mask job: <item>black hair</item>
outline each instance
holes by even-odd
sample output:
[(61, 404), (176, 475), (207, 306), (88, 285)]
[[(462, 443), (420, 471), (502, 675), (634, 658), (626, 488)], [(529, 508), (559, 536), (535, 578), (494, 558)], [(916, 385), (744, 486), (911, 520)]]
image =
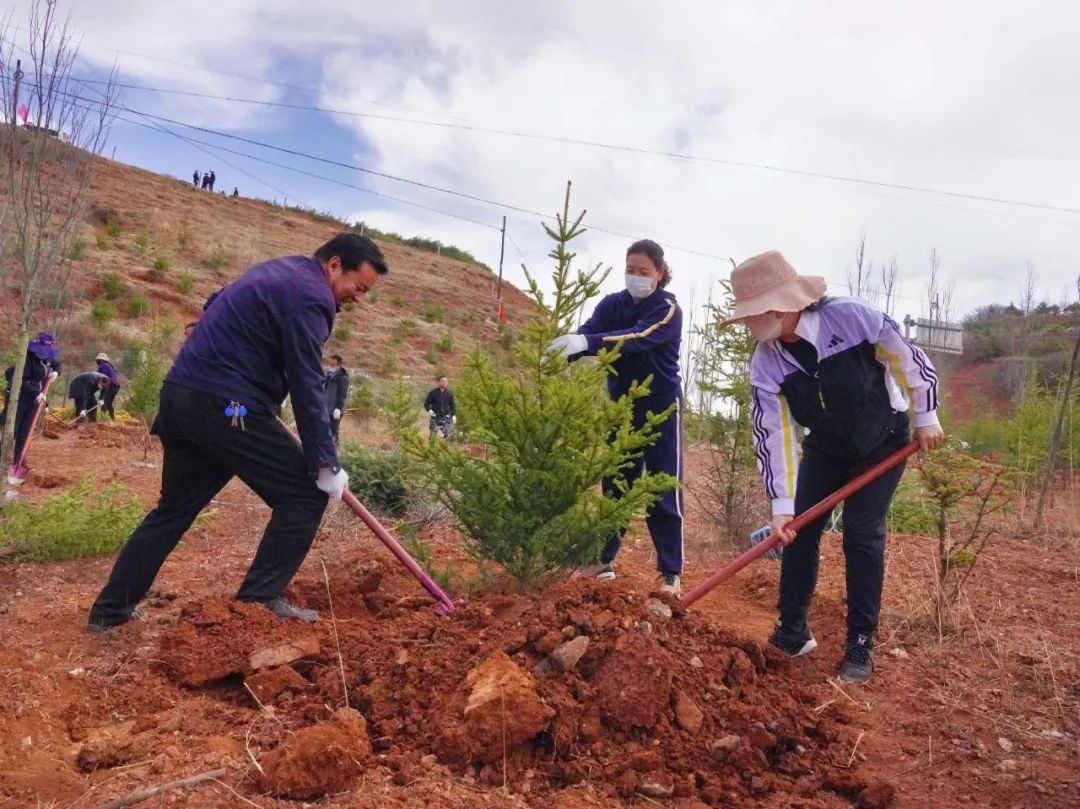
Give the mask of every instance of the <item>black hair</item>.
[(364, 262), (370, 263), (379, 275), (388, 274), (388, 268), (384, 255), (377, 245), (368, 237), (349, 232), (342, 232), (333, 237), (316, 251), (314, 257), (323, 262), (328, 262), (335, 256), (339, 258), (344, 272), (357, 271)]
[(636, 254), (643, 255), (649, 259), (662, 273), (658, 286), (662, 288), (666, 287), (671, 278), (671, 271), (664, 258), (664, 252), (662, 247), (654, 241), (649, 239), (644, 239), (633, 242), (627, 250), (626, 257)]
[(827, 294), (818, 300), (806, 306), (802, 311), (811, 312), (815, 312), (819, 311), (821, 307), (830, 302), (831, 298)]
[(341, 356), (342, 355), (335, 354), (330, 356), (330, 358), (335, 361), (340, 365), (343, 365), (343, 360)]

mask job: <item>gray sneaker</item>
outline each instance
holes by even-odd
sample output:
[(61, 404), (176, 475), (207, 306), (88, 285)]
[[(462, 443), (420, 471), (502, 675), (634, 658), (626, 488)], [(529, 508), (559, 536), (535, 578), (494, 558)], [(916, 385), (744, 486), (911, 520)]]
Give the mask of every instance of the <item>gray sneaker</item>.
[(872, 650), (871, 638), (861, 634), (846, 643), (845, 653), (838, 672), (838, 678), (841, 682), (861, 684), (867, 682), (871, 677), (873, 671)]
[(262, 604), (278, 617), (284, 620), (295, 620), (312, 623), (317, 621), (320, 615), (316, 610), (302, 608), (293, 604), (283, 597), (278, 597)]
[(587, 565), (579, 569), (582, 576), (595, 578), (599, 580), (612, 580), (616, 578), (614, 568), (612, 563), (596, 563), (598, 564)]

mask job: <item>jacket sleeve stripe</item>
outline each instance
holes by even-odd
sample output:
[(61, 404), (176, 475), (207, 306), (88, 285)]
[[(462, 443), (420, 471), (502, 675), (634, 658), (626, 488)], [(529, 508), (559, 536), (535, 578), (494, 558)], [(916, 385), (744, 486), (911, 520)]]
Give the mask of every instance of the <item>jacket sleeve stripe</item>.
[(752, 388), (753, 404), (752, 422), (756, 453), (761, 469), (767, 495), (771, 500), (776, 498), (770, 453), (767, 444), (767, 433), (763, 425), (763, 408), (760, 401), (760, 395), (759, 390)]
[(791, 495), (795, 490), (795, 471), (797, 467), (797, 454), (796, 443), (794, 439), (793, 421), (786, 398), (782, 395), (778, 395), (782, 428), (783, 445), (785, 456), (787, 492)]
[(602, 338), (602, 342), (616, 342), (626, 340), (639, 339), (647, 337), (657, 330), (671, 321), (677, 310), (677, 305), (673, 302), (669, 302), (669, 309), (666, 315), (660, 320), (640, 332), (635, 333), (606, 336)]

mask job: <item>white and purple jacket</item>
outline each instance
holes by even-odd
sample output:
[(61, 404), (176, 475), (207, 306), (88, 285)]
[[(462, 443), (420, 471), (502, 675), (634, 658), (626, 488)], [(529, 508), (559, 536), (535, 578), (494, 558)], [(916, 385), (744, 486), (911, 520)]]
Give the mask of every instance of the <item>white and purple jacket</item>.
[(795, 334), (815, 347), (819, 363), (814, 375), (808, 374), (778, 339), (759, 343), (750, 362), (752, 426), (758, 465), (775, 514), (793, 514), (801, 432), (810, 446), (832, 455), (854, 460), (866, 457), (908, 425), (907, 411), (911, 409), (915, 428), (937, 424), (938, 381), (934, 366), (924, 352), (904, 337), (897, 322), (869, 304), (854, 298), (825, 298), (815, 311), (803, 311)]

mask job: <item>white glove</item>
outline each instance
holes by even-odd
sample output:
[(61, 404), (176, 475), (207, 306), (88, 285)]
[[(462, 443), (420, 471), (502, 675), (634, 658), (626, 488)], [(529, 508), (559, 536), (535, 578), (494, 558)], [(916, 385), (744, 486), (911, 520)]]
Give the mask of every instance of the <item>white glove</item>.
[(35, 400), (36, 403), (40, 404), (46, 402), (46, 398), (44, 392), (39, 392)]
[(336, 473), (329, 468), (321, 468), (318, 473), (316, 484), (317, 488), (329, 495), (331, 499), (338, 500), (342, 498), (343, 492), (347, 489), (349, 478), (347, 473), (343, 469), (339, 469)]
[(59, 376), (58, 372), (54, 370), (54, 371), (50, 372), (48, 376), (48, 378), (55, 381), (55, 379)]
[(574, 333), (570, 333), (558, 337), (549, 344), (547, 350), (567, 357), (581, 353), (588, 349), (588, 342), (586, 336)]
[(81, 410), (79, 413), (79, 417), (86, 417), (89, 411), (85, 410)]
[(457, 423), (457, 419), (456, 415), (453, 415), (452, 418), (452, 423), (455, 424)]
[(435, 412), (433, 410), (429, 410), (428, 413), (431, 418), (435, 418), (436, 416)]
[(340, 408), (335, 408), (332, 412), (332, 418), (335, 420), (340, 420), (342, 414)]

